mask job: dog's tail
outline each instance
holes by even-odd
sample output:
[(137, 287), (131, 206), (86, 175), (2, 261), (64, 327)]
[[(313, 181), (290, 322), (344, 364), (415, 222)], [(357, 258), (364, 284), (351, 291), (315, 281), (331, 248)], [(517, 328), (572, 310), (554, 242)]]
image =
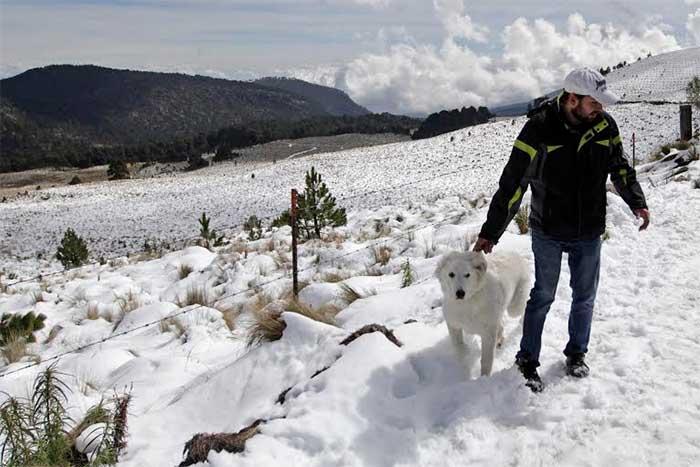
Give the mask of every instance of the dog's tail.
[(519, 278), (511, 300), (507, 308), (508, 313), (511, 317), (516, 318), (524, 314), (524, 313), (528, 298), (530, 289), (530, 282), (527, 275), (525, 274)]

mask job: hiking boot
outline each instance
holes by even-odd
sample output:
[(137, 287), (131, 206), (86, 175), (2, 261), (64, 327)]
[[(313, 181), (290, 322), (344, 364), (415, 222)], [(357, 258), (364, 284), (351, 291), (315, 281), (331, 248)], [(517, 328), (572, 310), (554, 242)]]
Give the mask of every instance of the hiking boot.
[(527, 382), (524, 384), (531, 389), (535, 393), (543, 392), (544, 385), (537, 371), (537, 363), (520, 358), (516, 358), (516, 366)]
[(580, 353), (572, 355), (566, 357), (566, 374), (573, 377), (579, 378), (583, 378), (589, 375), (590, 370), (584, 359), (585, 355), (586, 354)]

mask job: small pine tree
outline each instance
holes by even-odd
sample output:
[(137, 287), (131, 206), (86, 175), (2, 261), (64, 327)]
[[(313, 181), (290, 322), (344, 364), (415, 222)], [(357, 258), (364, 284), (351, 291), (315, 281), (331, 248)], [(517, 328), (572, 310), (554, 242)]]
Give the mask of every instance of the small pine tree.
[(223, 245), (224, 235), (219, 236), (215, 230), (209, 228), (209, 224), (210, 220), (203, 211), (203, 213), (199, 220), (200, 227), (200, 231), (201, 243), (205, 248), (217, 247)]
[(688, 101), (696, 107), (700, 109), (700, 77), (696, 76), (687, 84), (686, 90)]
[(271, 222), (271, 227), (276, 227), (291, 226), (291, 218), (290, 211), (287, 209)]
[(336, 200), (330, 193), (320, 174), (316, 172), (314, 166), (307, 172), (305, 177), (306, 187), (305, 191), (298, 196), (298, 204), (299, 212), (298, 216), (299, 226), (305, 233), (307, 239), (316, 238), (320, 238), (322, 229), (328, 226), (337, 227), (347, 224), (346, 209), (336, 207)]
[(411, 285), (414, 281), (413, 272), (410, 263), (409, 259), (407, 259), (402, 266), (402, 281), (401, 288), (405, 288)]
[(37, 315), (33, 312), (29, 312), (24, 315), (8, 313), (2, 315), (0, 322), (0, 346), (4, 346), (14, 339), (19, 338), (23, 338), (25, 342), (32, 343), (36, 341), (34, 332), (43, 328), (46, 316), (42, 314)]
[(89, 255), (86, 243), (81, 237), (77, 236), (71, 228), (68, 228), (65, 233), (57, 252), (56, 257), (63, 265), (67, 269), (80, 266), (86, 262)]
[(113, 180), (130, 179), (130, 174), (129, 169), (125, 161), (120, 160), (116, 160), (109, 163), (107, 173), (109, 180)]
[(262, 236), (262, 221), (255, 216), (256, 215), (251, 215), (245, 222), (243, 226), (244, 231), (248, 232), (248, 239), (252, 241), (260, 239)]

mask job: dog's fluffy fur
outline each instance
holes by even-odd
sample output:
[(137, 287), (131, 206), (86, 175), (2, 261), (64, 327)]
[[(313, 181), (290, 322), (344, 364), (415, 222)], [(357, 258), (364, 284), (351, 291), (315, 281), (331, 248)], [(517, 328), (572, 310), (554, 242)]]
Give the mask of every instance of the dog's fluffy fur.
[(452, 343), (461, 361), (465, 360), (465, 347), (463, 333), (479, 335), (481, 339), (481, 375), (489, 375), (492, 370), (495, 348), (502, 344), (505, 312), (506, 308), (510, 316), (516, 318), (524, 313), (530, 287), (530, 275), (528, 265), (524, 259), (517, 254), (495, 253), (489, 255), (488, 261), (484, 253), (468, 252), (453, 252), (445, 255), (438, 264), (435, 273), (439, 280), (443, 294), (443, 305), (442, 309)]

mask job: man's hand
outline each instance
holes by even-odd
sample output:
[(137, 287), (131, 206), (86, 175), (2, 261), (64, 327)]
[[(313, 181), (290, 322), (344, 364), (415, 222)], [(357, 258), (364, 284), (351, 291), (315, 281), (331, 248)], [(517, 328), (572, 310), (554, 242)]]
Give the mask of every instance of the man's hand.
[(647, 208), (641, 208), (639, 209), (634, 209), (633, 211), (634, 215), (638, 218), (642, 218), (643, 220), (643, 224), (639, 227), (639, 231), (641, 231), (645, 230), (648, 226), (650, 222), (650, 214)]
[(487, 254), (492, 252), (494, 245), (492, 241), (479, 237), (476, 242), (472, 250), (476, 252), (482, 251)]

